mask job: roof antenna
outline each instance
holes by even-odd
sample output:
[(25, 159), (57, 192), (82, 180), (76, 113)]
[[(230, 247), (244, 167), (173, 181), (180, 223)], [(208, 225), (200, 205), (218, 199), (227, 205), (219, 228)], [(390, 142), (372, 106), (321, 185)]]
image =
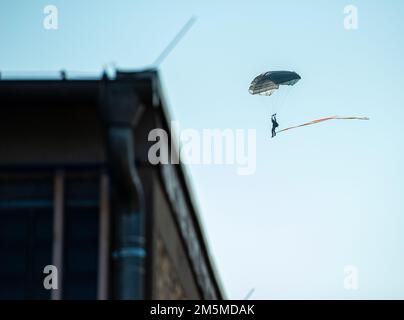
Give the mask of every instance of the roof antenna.
[(111, 61), (111, 62), (103, 64), (102, 73), (102, 77), (105, 78), (112, 78), (116, 75), (117, 69), (117, 64), (113, 61)]
[(250, 296), (251, 297), (255, 290), (255, 288), (252, 288), (245, 297), (244, 300), (249, 300)]
[(67, 80), (67, 74), (65, 70), (60, 70), (60, 76), (61, 80)]
[(186, 23), (173, 39), (166, 47), (157, 58), (153, 64), (153, 66), (157, 68), (165, 59), (169, 54), (176, 46), (178, 43), (185, 35), (196, 21), (196, 17), (192, 16)]
[(108, 80), (107, 66), (105, 65), (104, 64), (103, 69), (101, 79), (105, 81), (106, 80)]

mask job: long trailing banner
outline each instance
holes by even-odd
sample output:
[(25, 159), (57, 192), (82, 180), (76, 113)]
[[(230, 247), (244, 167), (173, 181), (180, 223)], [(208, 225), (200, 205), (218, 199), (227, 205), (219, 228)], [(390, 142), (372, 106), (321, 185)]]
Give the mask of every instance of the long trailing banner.
[(371, 120), (367, 117), (354, 117), (356, 116), (351, 117), (347, 117), (331, 116), (333, 117), (328, 117), (315, 120), (299, 125), (286, 128), (278, 131), (277, 133), (283, 132), (292, 129), (301, 127), (315, 124), (326, 121), (331, 120)]

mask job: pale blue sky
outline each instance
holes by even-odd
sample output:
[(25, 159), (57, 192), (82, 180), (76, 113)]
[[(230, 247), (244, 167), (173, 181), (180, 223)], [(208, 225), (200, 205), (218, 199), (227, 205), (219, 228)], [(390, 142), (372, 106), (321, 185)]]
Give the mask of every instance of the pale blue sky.
[[(404, 298), (404, 225), (402, 191), (404, 187), (402, 121), (404, 117), (403, 60), (404, 2), (395, 0), (379, 1), (300, 1), (139, 1), (95, 1), (63, 0), (44, 1), (2, 0), (0, 6), (0, 70), (6, 75), (51, 74), (60, 69), (96, 75), (104, 64), (113, 61), (121, 68), (143, 68), (151, 64), (192, 14), (198, 17), (196, 24), (161, 66), (162, 81), (173, 118), (184, 128), (257, 129), (257, 170), (254, 176), (238, 177), (233, 166), (192, 166), (188, 168), (214, 260), (229, 298), (243, 298), (251, 288), (256, 288), (252, 298), (263, 299), (292, 298)], [(279, 69), (294, 70), (303, 78), (294, 88), (278, 116), (282, 127), (329, 115), (366, 115), (371, 121), (333, 122), (294, 130), (270, 140), (268, 97), (251, 96), (246, 89), (253, 77), (264, 71)], [(59, 8), (59, 31), (43, 30), (43, 6), (53, 4)], [(349, 4), (357, 5), (359, 15), (359, 30), (348, 31), (343, 28), (343, 8)], [(359, 270), (359, 291), (343, 290), (345, 265), (356, 265)]]

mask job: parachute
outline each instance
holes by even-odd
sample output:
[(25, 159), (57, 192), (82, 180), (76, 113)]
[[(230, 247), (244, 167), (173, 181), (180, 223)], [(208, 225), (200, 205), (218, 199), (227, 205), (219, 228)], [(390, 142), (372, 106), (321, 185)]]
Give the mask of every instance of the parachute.
[(270, 96), (275, 90), (279, 89), (279, 85), (285, 85), (292, 86), (296, 84), (301, 78), (297, 73), (289, 71), (270, 71), (261, 74), (254, 79), (251, 83), (249, 90), (250, 94), (254, 95), (258, 94), (259, 95)]
[[(249, 87), (249, 93), (253, 95), (268, 96), (275, 95), (268, 100), (268, 108), (272, 115), (273, 114), (279, 112), (285, 102), (287, 97), (290, 93), (291, 89), (301, 78), (296, 72), (288, 71), (269, 71), (261, 74), (254, 78)], [(281, 85), (284, 89), (280, 90)], [(278, 92), (274, 94), (276, 90)]]
[[(293, 86), (302, 78), (296, 72), (288, 71), (269, 71), (261, 74), (254, 78), (250, 85), (249, 89), (249, 93), (253, 95), (270, 96), (283, 85), (284, 86)], [(290, 127), (277, 131), (276, 133), (282, 132), (300, 127), (311, 125), (330, 120), (369, 120), (369, 117), (348, 117), (330, 116), (332, 117), (323, 118), (315, 120), (299, 125)], [(272, 103), (272, 113), (276, 114), (275, 106)]]

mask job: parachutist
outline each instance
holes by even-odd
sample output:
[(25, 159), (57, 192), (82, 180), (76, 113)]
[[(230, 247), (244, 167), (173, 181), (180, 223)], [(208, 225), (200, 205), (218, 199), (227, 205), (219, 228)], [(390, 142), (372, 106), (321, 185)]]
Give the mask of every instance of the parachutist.
[[(255, 77), (251, 83), (249, 89), (249, 93), (253, 95), (271, 96), (275, 91), (279, 90), (280, 86), (294, 86), (301, 78), (296, 72), (288, 71), (269, 71), (261, 74)], [(272, 126), (272, 138), (276, 136), (276, 129), (279, 125), (276, 119), (276, 113), (271, 116)]]
[(276, 131), (275, 131), (276, 129), (279, 125), (276, 118), (276, 113), (271, 116), (272, 126), (272, 138), (276, 136)]

